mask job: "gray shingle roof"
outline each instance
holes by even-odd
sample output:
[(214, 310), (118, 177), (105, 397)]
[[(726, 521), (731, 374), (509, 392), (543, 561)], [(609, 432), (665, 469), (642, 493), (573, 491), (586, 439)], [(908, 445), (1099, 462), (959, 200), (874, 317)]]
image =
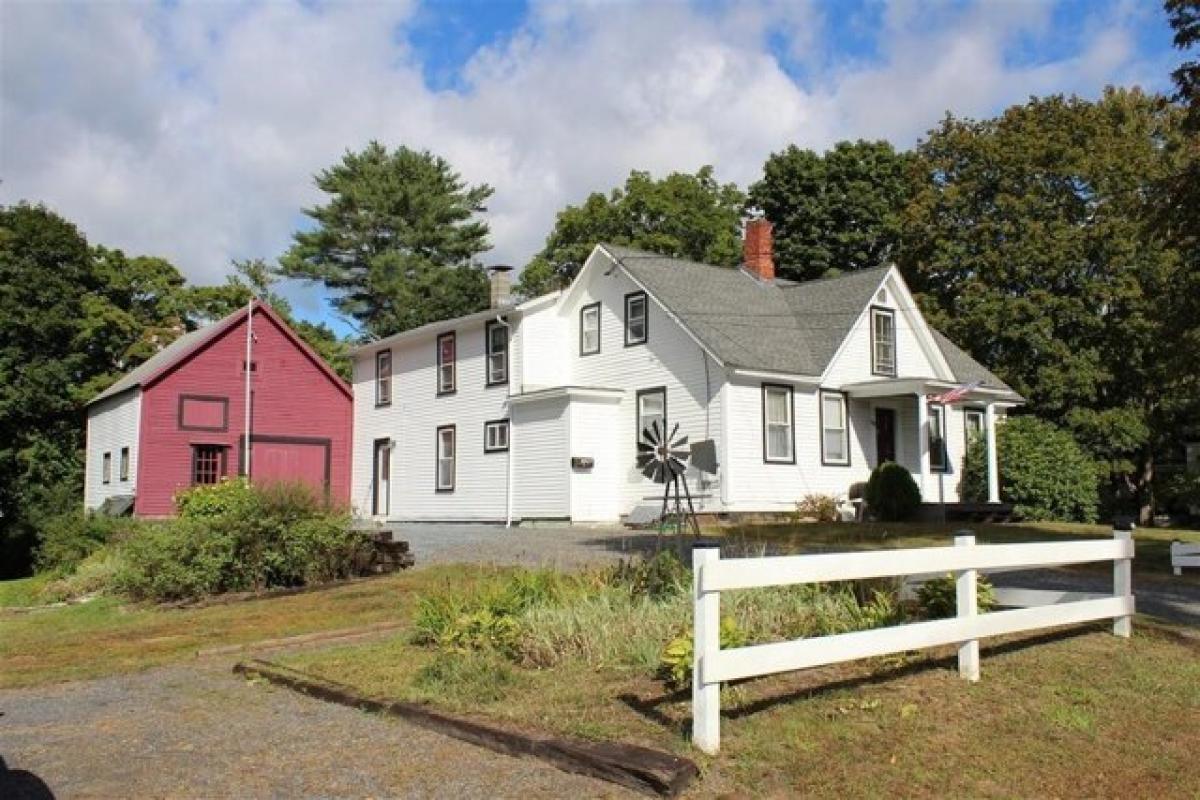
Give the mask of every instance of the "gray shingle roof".
[(231, 318), (246, 313), (243, 308), (218, 321), (196, 330), (185, 333), (140, 365), (124, 375), (108, 388), (89, 401), (89, 405), (139, 386), (144, 382), (220, 332)]
[[(687, 326), (697, 338), (728, 366), (811, 376), (822, 374), (890, 268), (883, 266), (801, 283), (782, 280), (767, 284), (738, 269), (724, 268), (645, 252), (622, 246), (604, 244), (603, 248), (619, 261), (624, 268)], [(1008, 389), (1006, 384), (935, 330), (936, 340), (958, 381), (982, 380), (989, 387)]]

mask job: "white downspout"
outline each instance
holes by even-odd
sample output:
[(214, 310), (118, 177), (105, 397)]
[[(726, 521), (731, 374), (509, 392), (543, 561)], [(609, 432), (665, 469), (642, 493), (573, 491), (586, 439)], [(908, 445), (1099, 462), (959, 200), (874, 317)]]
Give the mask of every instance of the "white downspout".
[(995, 427), (996, 417), (994, 404), (990, 402), (985, 405), (985, 435), (987, 454), (987, 481), (988, 503), (1000, 503), (998, 466), (998, 459), (996, 447)]
[(251, 419), (251, 376), (253, 332), (252, 327), (254, 304), (253, 295), (248, 302), (244, 372), (244, 430), (245, 434), (244, 447), (244, 474), (248, 481), (251, 475)]

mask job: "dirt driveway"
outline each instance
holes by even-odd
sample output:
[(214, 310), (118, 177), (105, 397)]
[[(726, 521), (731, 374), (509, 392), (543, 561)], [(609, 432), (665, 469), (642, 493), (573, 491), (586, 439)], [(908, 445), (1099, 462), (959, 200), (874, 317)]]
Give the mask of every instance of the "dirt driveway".
[(0, 799), (46, 798), (36, 790), (38, 778), (58, 798), (273, 798), (342, 797), (490, 798), (630, 797), (624, 790), (592, 779), (567, 774), (538, 761), (499, 755), (398, 721), (315, 700), (264, 684), (253, 684), (230, 673), (230, 659), (213, 660), (84, 682), (0, 692)]

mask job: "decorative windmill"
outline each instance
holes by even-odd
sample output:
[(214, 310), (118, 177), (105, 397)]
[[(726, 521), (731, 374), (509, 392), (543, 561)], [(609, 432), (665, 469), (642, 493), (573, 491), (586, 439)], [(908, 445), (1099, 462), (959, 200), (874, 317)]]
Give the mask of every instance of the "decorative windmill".
[[(655, 482), (664, 484), (664, 488), (659, 527), (660, 536), (666, 528), (669, 514), (673, 521), (675, 534), (682, 534), (687, 527), (697, 536), (701, 535), (686, 477), (687, 461), (692, 455), (687, 436), (677, 437), (679, 425), (675, 425), (668, 435), (664, 425), (655, 420), (643, 430), (638, 446), (637, 465), (644, 475)], [(686, 498), (686, 512), (683, 506)], [(674, 496), (672, 504), (672, 489)]]

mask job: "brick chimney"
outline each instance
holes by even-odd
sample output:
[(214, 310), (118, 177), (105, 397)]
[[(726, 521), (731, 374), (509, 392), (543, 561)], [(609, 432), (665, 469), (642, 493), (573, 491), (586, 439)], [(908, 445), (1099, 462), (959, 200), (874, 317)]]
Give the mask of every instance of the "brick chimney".
[(775, 269), (773, 255), (772, 225), (766, 218), (759, 218), (747, 221), (744, 232), (743, 251), (744, 268), (761, 281), (770, 282), (775, 279)]
[(490, 268), (490, 308), (497, 308), (511, 304), (511, 273), (514, 267), (503, 265), (498, 265)]

